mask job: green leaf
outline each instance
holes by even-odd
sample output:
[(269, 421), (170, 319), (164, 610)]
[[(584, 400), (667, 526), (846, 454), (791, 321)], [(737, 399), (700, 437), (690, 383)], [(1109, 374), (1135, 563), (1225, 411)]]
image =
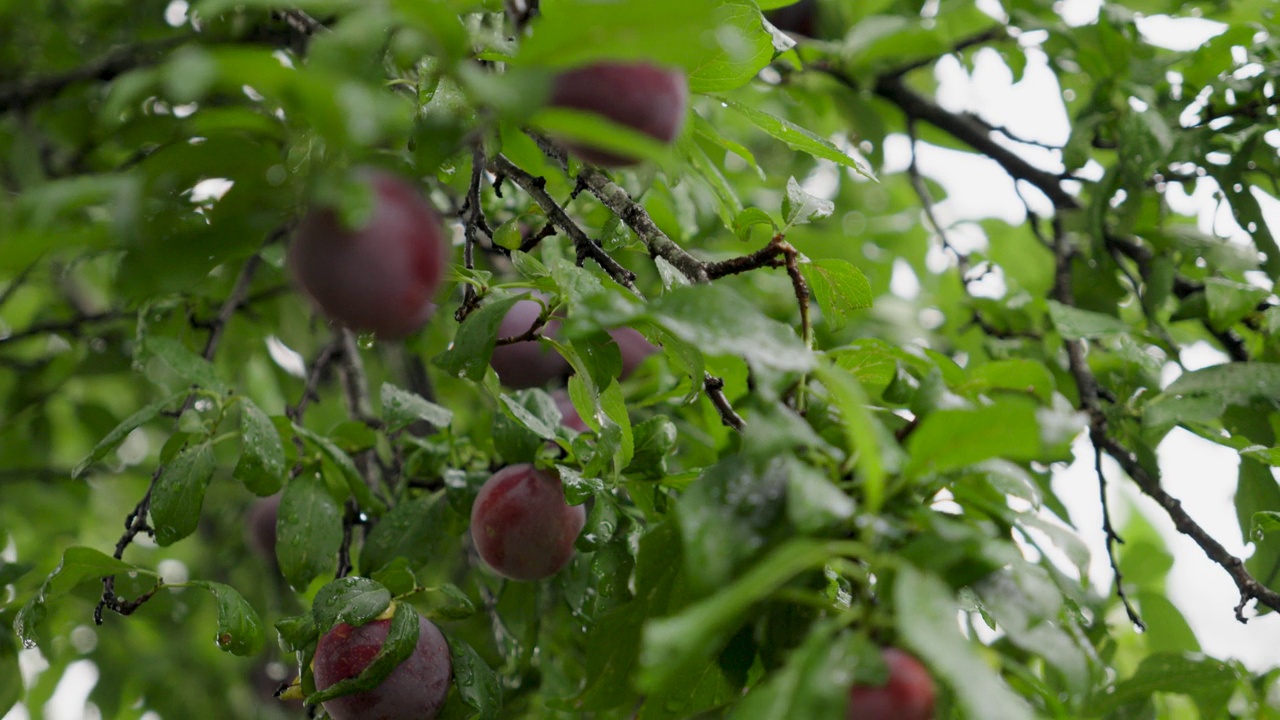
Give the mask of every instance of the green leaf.
[(7, 715), (9, 710), (24, 696), (25, 692), (22, 674), (19, 667), (18, 658), (18, 645), (8, 628), (0, 628), (0, 717)]
[(146, 405), (131, 415), (114, 428), (76, 465), (71, 474), (73, 479), (81, 477), (89, 467), (119, 445), (134, 430), (156, 417), (168, 407), (188, 394), (184, 391)]
[(279, 636), (282, 648), (289, 653), (303, 650), (312, 645), (319, 637), (312, 613), (308, 612), (304, 614), (280, 619), (276, 621), (275, 626)]
[(1019, 359), (993, 361), (976, 367), (971, 370), (965, 383), (953, 389), (958, 393), (972, 397), (995, 390), (1006, 390), (1024, 392), (1032, 395), (1046, 405), (1051, 403), (1056, 387), (1056, 383), (1053, 376), (1044, 364), (1033, 360)]
[(807, 153), (817, 158), (830, 160), (851, 169), (869, 179), (876, 179), (871, 170), (860, 158), (849, 155), (824, 138), (785, 119), (770, 115), (747, 105), (723, 97), (717, 96), (716, 99), (742, 115), (764, 132), (781, 141), (794, 150)]
[(557, 107), (546, 107), (537, 112), (529, 122), (554, 137), (630, 159), (663, 162), (672, 154), (668, 144), (640, 131), (591, 112)]
[(265, 497), (278, 492), (283, 484), (286, 472), (284, 448), (278, 431), (269, 417), (255, 404), (247, 398), (242, 398), (240, 425), (242, 452), (232, 475), (239, 480), (254, 494)]
[(548, 0), (540, 5), (540, 17), (534, 26), (535, 30), (522, 44), (518, 56), (519, 64), (573, 67), (596, 61), (643, 61), (683, 67), (687, 71), (694, 71), (703, 63), (722, 51), (715, 37), (718, 3), (712, 0), (664, 1), (658, 6), (651, 0), (622, 0), (614, 2), (602, 2), (598, 0)]
[(947, 585), (940, 578), (925, 574), (908, 565), (900, 565), (893, 587), (893, 600), (897, 630), (903, 643), (925, 662), (933, 672), (951, 688), (959, 705), (968, 716), (985, 720), (1033, 720), (1035, 715), (1025, 701), (1011, 690), (996, 672), (985, 662), (978, 649), (961, 635), (956, 619), (959, 606)]
[(704, 354), (742, 357), (750, 364), (785, 370), (804, 371), (813, 368), (814, 357), (791, 328), (765, 316), (750, 302), (725, 286), (717, 284), (675, 288), (670, 292), (650, 302), (646, 309), (646, 317), (680, 339), (698, 347)]
[(1247, 363), (1226, 363), (1184, 373), (1166, 388), (1159, 398), (1176, 397), (1205, 396), (1225, 405), (1247, 405), (1253, 398), (1271, 398), (1280, 397), (1280, 363), (1251, 362)]
[(1087, 712), (1096, 716), (1108, 714), (1128, 704), (1147, 699), (1156, 693), (1175, 693), (1189, 695), (1200, 709), (1201, 717), (1218, 717), (1219, 711), (1226, 707), (1240, 680), (1228, 665), (1218, 660), (1191, 653), (1160, 653), (1145, 657), (1133, 675), (1094, 697), (1087, 707)]
[(718, 4), (714, 17), (716, 49), (702, 58), (689, 74), (689, 88), (694, 93), (706, 93), (732, 90), (747, 84), (770, 62), (774, 53), (772, 36), (763, 26), (761, 15), (754, 3), (741, 0), (726, 0)]
[(0, 560), (0, 589), (13, 583), (30, 572), (35, 566), (29, 563), (12, 563), (4, 560)]
[(1205, 282), (1205, 295), (1209, 311), (1210, 324), (1217, 330), (1224, 330), (1256, 311), (1260, 303), (1266, 300), (1270, 294), (1269, 290), (1251, 285), (1229, 281), (1221, 278), (1208, 278)]
[(312, 613), (318, 632), (322, 635), (327, 633), (338, 624), (343, 623), (356, 627), (363, 625), (381, 615), (390, 605), (392, 597), (388, 589), (376, 581), (361, 577), (348, 576), (331, 581), (318, 591), (312, 604)]
[(823, 317), (836, 332), (847, 326), (851, 310), (872, 307), (872, 293), (868, 280), (857, 267), (846, 261), (837, 259), (824, 259), (800, 265), (799, 267), (823, 313)]
[(790, 534), (784, 522), (789, 468), (779, 457), (769, 462), (755, 462), (736, 454), (707, 469), (680, 497), (676, 517), (681, 533), (690, 583), (697, 595), (706, 594), (730, 581), (741, 565)]
[[(454, 674), (456, 688), (463, 704), (473, 710), (457, 717), (476, 718), (476, 720), (496, 720), (501, 717), (503, 693), (498, 677), (470, 645), (458, 638), (449, 638), (449, 647)], [(442, 714), (442, 719), (454, 717), (447, 707)]]
[(766, 556), (738, 579), (715, 594), (688, 607), (675, 616), (652, 620), (645, 626), (640, 660), (641, 670), (635, 682), (644, 692), (653, 693), (661, 691), (684, 676), (707, 666), (736, 630), (744, 615), (751, 606), (767, 597), (800, 572), (820, 566), (832, 556), (844, 553), (844, 545), (792, 540)]
[(314, 578), (333, 569), (342, 540), (342, 511), (333, 499), (321, 479), (311, 475), (300, 475), (285, 485), (277, 513), (277, 557), (282, 574), (294, 588), (305, 588)]
[(984, 610), (1015, 645), (1044, 660), (1058, 670), (1074, 693), (1082, 694), (1090, 688), (1089, 658), (1092, 648), (1081, 648), (1072, 631), (1081, 632), (1078, 628), (1063, 627), (1064, 603), (1062, 593), (1046, 570), (1034, 565), (1018, 563), (985, 577), (973, 588), (982, 599)]
[(794, 460), (789, 465), (787, 474), (786, 503), (788, 518), (791, 524), (803, 533), (812, 533), (841, 526), (852, 519), (855, 509), (855, 502), (838, 487), (811, 466)]
[(206, 581), (191, 581), (192, 586), (204, 588), (214, 594), (218, 607), (217, 633), (215, 639), (219, 647), (223, 650), (239, 656), (249, 656), (257, 654), (264, 644), (264, 630), (262, 622), (254, 609), (234, 588), (221, 583)]
[(788, 179), (786, 194), (783, 200), (782, 209), (785, 224), (783, 232), (794, 226), (808, 224), (813, 220), (829, 217), (835, 211), (835, 204), (830, 200), (818, 197), (809, 193), (803, 189), (793, 176)]
[(911, 458), (905, 471), (912, 474), (943, 473), (993, 458), (1028, 460), (1037, 458), (1042, 450), (1039, 426), (1034, 403), (1014, 397), (1008, 397), (992, 404), (970, 409), (937, 410), (926, 416), (908, 438), (906, 445)]
[(150, 511), (155, 531), (156, 542), (163, 547), (189, 536), (197, 527), (206, 490), (216, 468), (216, 461), (211, 443), (206, 441), (182, 451), (162, 469), (152, 492)]
[(740, 240), (747, 241), (753, 227), (757, 225), (769, 225), (775, 233), (778, 229), (778, 226), (769, 214), (759, 208), (751, 207), (740, 211), (732, 222), (732, 229)]
[(1067, 339), (1086, 339), (1130, 332), (1130, 328), (1122, 321), (1110, 315), (1079, 309), (1050, 300), (1048, 304), (1050, 317), (1059, 333)]
[(801, 645), (791, 653), (784, 668), (753, 688), (729, 716), (732, 720), (776, 720), (780, 718), (833, 718), (845, 716), (849, 702), (850, 679), (862, 665), (868, 655), (879, 656), (878, 650), (862, 637), (840, 629), (839, 625), (830, 621), (822, 621), (814, 624)]
[(307, 705), (315, 705), (340, 696), (369, 691), (381, 684), (397, 667), (413, 654), (418, 642), (422, 621), (416, 612), (408, 604), (398, 604), (390, 622), (387, 635), (376, 655), (359, 675), (338, 681), (324, 690), (309, 695), (306, 701)]
[(450, 524), (452, 512), (448, 503), (443, 501), (443, 494), (437, 493), (403, 500), (394, 506), (374, 527), (366, 539), (361, 551), (359, 564), (363, 574), (372, 574), (385, 567), (398, 558), (405, 558), (410, 568), (417, 568), (450, 551), (456, 543)]
[(469, 314), (459, 327), (450, 348), (434, 358), (433, 362), (448, 373), (475, 381), (482, 379), (489, 365), (501, 321), (514, 304), (529, 295), (518, 295), (499, 298), (487, 302), (478, 310)]
[(148, 334), (144, 336), (140, 349), (135, 358), (135, 365), (144, 368), (153, 362), (158, 362), (167, 367), (174, 375), (190, 384), (224, 395), (230, 391), (229, 387), (218, 378), (211, 363), (193, 352), (175, 338)]
[(902, 459), (902, 452), (887, 430), (868, 410), (869, 401), (862, 386), (852, 375), (840, 368), (824, 363), (816, 369), (815, 374), (830, 394), (834, 405), (840, 412), (849, 455), (856, 458), (857, 467), (861, 473), (868, 512), (876, 513), (884, 501), (886, 471), (896, 471)]
[(293, 427), (298, 435), (317, 446), (321, 452), (322, 456), (338, 468), (351, 494), (365, 512), (379, 513), (386, 507), (382, 501), (374, 497), (360, 472), (349, 455), (331, 440), (295, 423)]
[(14, 621), (14, 630), (25, 645), (34, 646), (37, 640), (36, 628), (42, 623), (47, 611), (46, 604), (66, 594), (82, 583), (126, 572), (145, 572), (140, 568), (112, 557), (92, 548), (77, 546), (71, 546), (64, 551), (59, 565), (45, 580), (37, 593), (22, 607)]
[(556, 429), (559, 425), (560, 414), (555, 402), (545, 391), (533, 389), (503, 395), (499, 398), (504, 411), (522, 426), (543, 439), (552, 439), (556, 437)]
[(414, 422), (423, 421), (438, 428), (446, 427), (450, 424), (453, 415), (451, 411), (427, 400), (416, 393), (404, 390), (390, 383), (385, 383), (381, 386), (380, 393), (383, 419), (387, 424), (387, 430), (393, 432), (401, 429)]

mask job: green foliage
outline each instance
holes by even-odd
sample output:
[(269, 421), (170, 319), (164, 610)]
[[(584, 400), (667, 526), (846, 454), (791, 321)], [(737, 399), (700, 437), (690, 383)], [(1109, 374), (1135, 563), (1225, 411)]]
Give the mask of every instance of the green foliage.
[[(844, 718), (851, 685), (887, 679), (879, 648), (898, 645), (921, 659), (939, 686), (938, 718), (1276, 718), (1280, 676), (1204, 654), (1210, 645), (1166, 593), (1173, 557), (1156, 528), (1183, 530), (1221, 571), (1205, 580), (1242, 590), (1241, 617), (1272, 624), (1280, 607), (1280, 315), (1275, 227), (1280, 42), (1275, 9), (1261, 0), (1105, 4), (1091, 22), (1067, 22), (1061, 3), (1015, 0), (1003, 4), (762, 0), (497, 0), (62, 2), (40, 11), (0, 0), (0, 530), (0, 716), (17, 704), (37, 716), (74, 662), (91, 661), (100, 675), (89, 696), (103, 718), (304, 717), (297, 704), (271, 698), (280, 685), (308, 703), (374, 687), (415, 647), (419, 613), (446, 633), (455, 676), (442, 718)], [(346, 180), (349, 168), (374, 165), (412, 181), (448, 221), (453, 273), (429, 323), (401, 344), (330, 328), (291, 282), (284, 249), (303, 211), (325, 203), (354, 223), (374, 206)], [(472, 501), (492, 471), (522, 461), (555, 472), (588, 519), (568, 567), (536, 585), (502, 580), (481, 564), (467, 534)], [(673, 144), (594, 115), (545, 107), (554, 72), (599, 61), (646, 61), (685, 71), (693, 98)], [(1084, 435), (1120, 464), (1106, 479), (1153, 498), (1162, 515), (1130, 518), (1109, 561), (1124, 576), (1120, 589), (1090, 584), (1091, 556), (1053, 479)], [(940, 103), (947, 77), (982, 67), (1057, 85), (1070, 130), (1050, 153), (1004, 126), (1005, 108)], [(1158, 446), (1189, 432), (1240, 455), (1239, 469), (1213, 478), (1233, 495), (1239, 537), (1213, 538), (1161, 483)], [(574, 374), (559, 386), (510, 391), (489, 367), (501, 320), (519, 299), (546, 303), (539, 345), (564, 357)], [(1028, 208), (1013, 223), (943, 208), (954, 185), (922, 172), (940, 150), (989, 160), (1017, 182)], [(388, 640), (365, 672), (318, 694), (310, 670), (318, 638), (340, 621), (356, 625), (391, 617)], [(1182, 208), (1203, 187), (1240, 229), (1229, 238), (1208, 234)], [(624, 154), (641, 162), (607, 174), (566, 153), (543, 133)], [(1169, 49), (1149, 20), (1213, 22), (1214, 35), (1191, 50)], [(789, 35), (773, 9), (814, 10), (812, 36)], [(635, 364), (617, 330), (635, 329), (658, 350)], [(1148, 631), (1129, 631), (1130, 608)], [(250, 510), (279, 500), (273, 517)]]

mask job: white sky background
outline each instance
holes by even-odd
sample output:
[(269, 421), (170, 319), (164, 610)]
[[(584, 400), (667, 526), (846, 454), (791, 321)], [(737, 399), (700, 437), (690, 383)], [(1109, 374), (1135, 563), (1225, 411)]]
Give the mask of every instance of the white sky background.
[[(1238, 659), (1258, 673), (1280, 665), (1280, 613), (1254, 618), (1245, 626), (1235, 621), (1234, 608), (1239, 598), (1231, 578), (1189, 539), (1176, 531), (1164, 511), (1135, 490), (1113, 461), (1104, 465), (1108, 475), (1114, 524), (1121, 529), (1130, 510), (1136, 506), (1163, 535), (1175, 561), (1168, 579), (1169, 597), (1185, 616), (1207, 655)], [(953, 58), (945, 58), (937, 65), (938, 102), (949, 111), (971, 111), (1023, 138), (1059, 147), (1067, 141), (1070, 127), (1057, 82), (1042, 53), (1030, 49), (1023, 79), (1017, 84), (995, 50), (977, 52), (972, 75)], [(1158, 447), (1164, 487), (1187, 507), (1195, 520), (1237, 557), (1247, 557), (1253, 550), (1243, 544), (1233, 505), (1238, 454), (1177, 429)], [(947, 195), (934, 209), (941, 224), (952, 225), (948, 238), (961, 249), (985, 246), (985, 236), (977, 226), (963, 221), (994, 217), (1017, 225), (1025, 219), (1023, 206), (1008, 175), (989, 159), (921, 143), (916, 147), (920, 171), (943, 186)], [(1056, 475), (1053, 487), (1070, 510), (1071, 520), (1092, 550), (1091, 578), (1096, 587), (1110, 587), (1112, 576), (1107, 560), (1092, 452), (1086, 437), (1075, 443), (1077, 462)], [(1174, 186), (1168, 199), (1174, 211), (1198, 217), (1199, 230), (1227, 238), (1243, 239), (1244, 233), (1227, 211), (1215, 202), (1213, 181), (1202, 180), (1190, 197)], [(97, 678), (97, 668), (83, 660), (69, 668), (52, 700), (38, 716), (55, 720), (83, 720), (100, 716), (85, 700)], [(1218, 32), (1216, 24), (1192, 19), (1150, 18), (1139, 27), (1155, 43), (1178, 50), (1193, 49)], [(904, 171), (909, 161), (909, 142), (904, 135), (886, 139), (884, 173)], [(1061, 13), (1070, 24), (1088, 24), (1096, 19), (1101, 0), (1065, 0)], [(1041, 148), (1008, 142), (1028, 160), (1049, 171), (1062, 171), (1059, 153)], [(1203, 344), (1182, 355), (1190, 370), (1227, 361), (1224, 355)], [(1260, 194), (1265, 219), (1273, 231), (1280, 230), (1280, 201)], [(23, 651), (21, 660), (28, 683), (45, 664), (36, 651)], [(1023, 185), (1024, 196), (1041, 216), (1051, 215), (1051, 206), (1039, 193)], [(919, 290), (914, 277), (895, 273), (894, 291), (910, 296)], [(30, 714), (19, 704), (1, 720), (29, 720)], [(998, 277), (985, 290), (997, 296), (1004, 290)], [(993, 0), (978, 0), (981, 7), (1000, 13)], [(1122, 614), (1108, 618), (1115, 624), (1127, 623)], [(1166, 373), (1166, 383), (1177, 377), (1175, 370)]]

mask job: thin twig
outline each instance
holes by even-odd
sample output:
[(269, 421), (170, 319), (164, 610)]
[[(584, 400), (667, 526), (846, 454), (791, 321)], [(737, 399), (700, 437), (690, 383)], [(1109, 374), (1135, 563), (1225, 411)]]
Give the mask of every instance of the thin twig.
[(1102, 464), (1102, 449), (1095, 445), (1094, 452), (1095, 472), (1098, 480), (1105, 538), (1105, 545), (1109, 563), (1113, 571), (1116, 592), (1130, 620), (1139, 631), (1145, 631), (1147, 627), (1130, 601), (1123, 584), (1123, 576), (1115, 552), (1115, 545), (1125, 543), (1115, 530), (1111, 520), (1110, 507), (1106, 491), (1107, 483)]
[[(480, 238), (481, 233), (491, 240), (492, 232), (486, 220), (480, 198), (481, 185), (488, 163), (482, 142), (475, 142), (472, 151), (472, 172), (467, 194), (460, 214), (464, 229), (464, 267), (468, 270), (474, 270), (474, 249)], [(463, 300), (454, 317), (460, 323), (473, 311), (479, 307), (479, 297), (473, 284), (464, 282), (464, 293)]]
[(745, 421), (734, 409), (723, 393), (724, 382), (721, 378), (706, 374), (704, 378), (704, 391), (719, 413), (723, 424), (741, 433), (747, 425)]
[(612, 279), (633, 292), (639, 294), (634, 282), (636, 275), (618, 263), (582, 230), (553, 198), (545, 190), (545, 179), (531, 175), (499, 153), (492, 159), (494, 170), (513, 181), (534, 200), (553, 223), (568, 235), (574, 244), (580, 264), (588, 257), (601, 266)]

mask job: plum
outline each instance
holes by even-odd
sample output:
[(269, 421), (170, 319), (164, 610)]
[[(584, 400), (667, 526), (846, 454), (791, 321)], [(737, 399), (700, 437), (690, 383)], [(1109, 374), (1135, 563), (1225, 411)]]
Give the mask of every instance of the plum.
[[(570, 369), (569, 363), (558, 353), (536, 341), (530, 340), (495, 347), (490, 362), (502, 383), (510, 388), (523, 389), (542, 386), (552, 380), (567, 375)], [(519, 336), (528, 331), (542, 311), (542, 304), (533, 300), (520, 300), (513, 305), (501, 322), (498, 331), (498, 338)], [(541, 332), (548, 336), (553, 336), (561, 326), (557, 320), (551, 320), (542, 327)]]
[[(332, 699), (322, 703), (323, 708), (335, 720), (433, 720), (445, 703), (452, 677), (451, 657), (445, 638), (434, 624), (419, 615), (419, 638), (413, 653), (373, 689)], [(358, 676), (372, 661), (381, 648), (389, 632), (391, 619), (378, 619), (357, 627), (340, 622), (317, 642), (313, 668), (316, 687), (322, 691), (345, 679)]]
[[(591, 112), (665, 143), (671, 143), (678, 135), (686, 116), (689, 97), (687, 81), (683, 72), (643, 62), (601, 62), (563, 71), (554, 78), (550, 104), (555, 107)], [(597, 148), (570, 142), (568, 148), (584, 161), (604, 166), (623, 166), (633, 164), (638, 160)]]
[(513, 580), (532, 581), (550, 577), (567, 565), (574, 553), (574, 544), (585, 523), (585, 512), (582, 506), (571, 506), (566, 503), (560, 478), (555, 474), (537, 469), (528, 463), (506, 467), (491, 476), (481, 488), (473, 504), (470, 523), (470, 534), (481, 559), (498, 574)]
[(275, 550), (277, 541), (277, 514), (281, 497), (280, 492), (274, 495), (256, 500), (249, 508), (246, 521), (245, 530), (249, 545), (267, 561), (274, 564), (276, 560)]
[(561, 414), (562, 418), (561, 424), (566, 427), (581, 432), (587, 432), (589, 428), (580, 416), (573, 404), (566, 390), (562, 389), (557, 389), (550, 394)]
[(629, 376), (646, 357), (658, 351), (658, 347), (649, 342), (643, 335), (633, 328), (623, 327), (607, 331), (617, 345), (621, 354), (622, 364), (621, 379)]
[(365, 223), (359, 227), (346, 227), (336, 209), (325, 205), (313, 208), (301, 219), (288, 252), (288, 264), (296, 281), (329, 320), (358, 332), (372, 332), (385, 339), (400, 339), (418, 330), (432, 314), (432, 299), (442, 283), (451, 253), (451, 240), (437, 213), (412, 185), (392, 173), (366, 168), (355, 171), (357, 180), (373, 192), (373, 204)]
[(884, 648), (881, 653), (888, 670), (888, 680), (883, 686), (855, 685), (850, 689), (850, 699), (847, 715), (847, 720), (931, 720), (934, 716), (935, 690), (932, 678), (926, 668), (914, 657), (902, 650), (895, 648)]

